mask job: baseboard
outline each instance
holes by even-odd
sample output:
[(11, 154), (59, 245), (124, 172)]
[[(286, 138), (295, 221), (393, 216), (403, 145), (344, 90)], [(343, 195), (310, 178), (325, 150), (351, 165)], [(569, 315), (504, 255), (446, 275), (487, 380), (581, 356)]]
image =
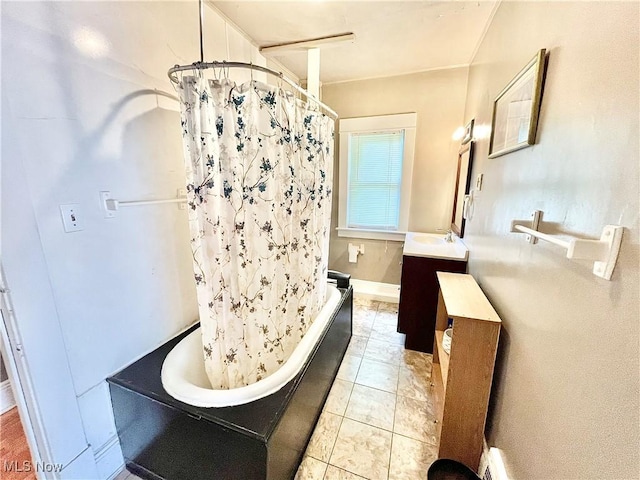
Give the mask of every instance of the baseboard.
[(5, 380), (4, 382), (0, 383), (0, 414), (4, 413), (12, 408), (16, 405), (11, 385), (9, 380)]
[(100, 479), (111, 480), (115, 478), (122, 470), (124, 466), (124, 460), (118, 437), (117, 435), (112, 437), (109, 441), (98, 450), (94, 452), (96, 464)]
[(485, 438), (483, 441), (483, 451), (480, 462), (478, 474), (483, 480), (509, 480), (503, 461), (501, 450), (495, 447), (489, 448)]
[(351, 284), (354, 290), (354, 294), (362, 298), (366, 298), (379, 301), (394, 303), (399, 303), (399, 299), (400, 285), (362, 280), (355, 279), (351, 278)]
[(477, 473), (483, 480), (487, 480), (486, 476), (487, 469), (489, 466), (489, 448), (487, 444), (486, 439), (483, 439), (483, 448), (481, 457)]

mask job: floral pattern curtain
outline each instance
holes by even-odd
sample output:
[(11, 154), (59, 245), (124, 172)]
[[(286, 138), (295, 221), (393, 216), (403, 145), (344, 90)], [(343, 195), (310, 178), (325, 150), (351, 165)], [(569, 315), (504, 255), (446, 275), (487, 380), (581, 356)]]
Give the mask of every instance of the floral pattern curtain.
[(273, 373), (287, 359), (307, 330), (323, 304), (326, 290), (332, 183), (334, 122), (282, 89), (253, 81), (237, 86), (230, 80), (212, 80), (199, 76), (184, 76), (179, 86), (191, 238), (206, 371), (213, 388), (227, 389), (248, 385)]

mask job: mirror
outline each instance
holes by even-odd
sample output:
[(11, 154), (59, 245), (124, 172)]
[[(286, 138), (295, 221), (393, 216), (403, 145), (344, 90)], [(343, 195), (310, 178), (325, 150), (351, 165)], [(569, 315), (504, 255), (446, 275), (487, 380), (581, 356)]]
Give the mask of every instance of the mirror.
[(466, 208), (468, 203), (471, 179), (471, 175), (474, 147), (474, 142), (470, 141), (462, 146), (458, 154), (458, 162), (453, 207), (451, 228), (453, 232), (461, 238), (463, 238), (466, 218)]

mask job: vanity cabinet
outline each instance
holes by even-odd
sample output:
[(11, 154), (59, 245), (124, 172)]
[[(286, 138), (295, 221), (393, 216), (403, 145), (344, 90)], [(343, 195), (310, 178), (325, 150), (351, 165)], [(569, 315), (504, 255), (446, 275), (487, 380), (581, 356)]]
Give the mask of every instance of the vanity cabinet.
[(467, 260), (454, 260), (403, 255), (398, 320), (398, 332), (406, 334), (405, 343), (405, 348), (428, 353), (433, 353), (434, 337), (438, 299), (438, 283), (436, 275), (438, 271), (465, 273), (467, 268)]
[[(485, 424), (501, 325), (501, 320), (471, 275), (437, 272), (439, 289), (433, 360), (432, 381), (434, 386), (440, 435), (438, 457), (457, 460), (477, 472), (482, 452)], [(453, 332), (450, 353), (445, 352), (442, 345), (443, 335), (449, 317), (453, 318)]]

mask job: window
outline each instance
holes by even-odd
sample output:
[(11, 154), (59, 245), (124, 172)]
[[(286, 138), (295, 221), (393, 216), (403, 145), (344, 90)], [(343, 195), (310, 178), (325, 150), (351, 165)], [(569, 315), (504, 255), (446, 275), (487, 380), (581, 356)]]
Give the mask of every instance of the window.
[(397, 240), (402, 241), (408, 226), (408, 218), (415, 139), (416, 113), (357, 118), (340, 120), (340, 186), (338, 235), (344, 237)]

